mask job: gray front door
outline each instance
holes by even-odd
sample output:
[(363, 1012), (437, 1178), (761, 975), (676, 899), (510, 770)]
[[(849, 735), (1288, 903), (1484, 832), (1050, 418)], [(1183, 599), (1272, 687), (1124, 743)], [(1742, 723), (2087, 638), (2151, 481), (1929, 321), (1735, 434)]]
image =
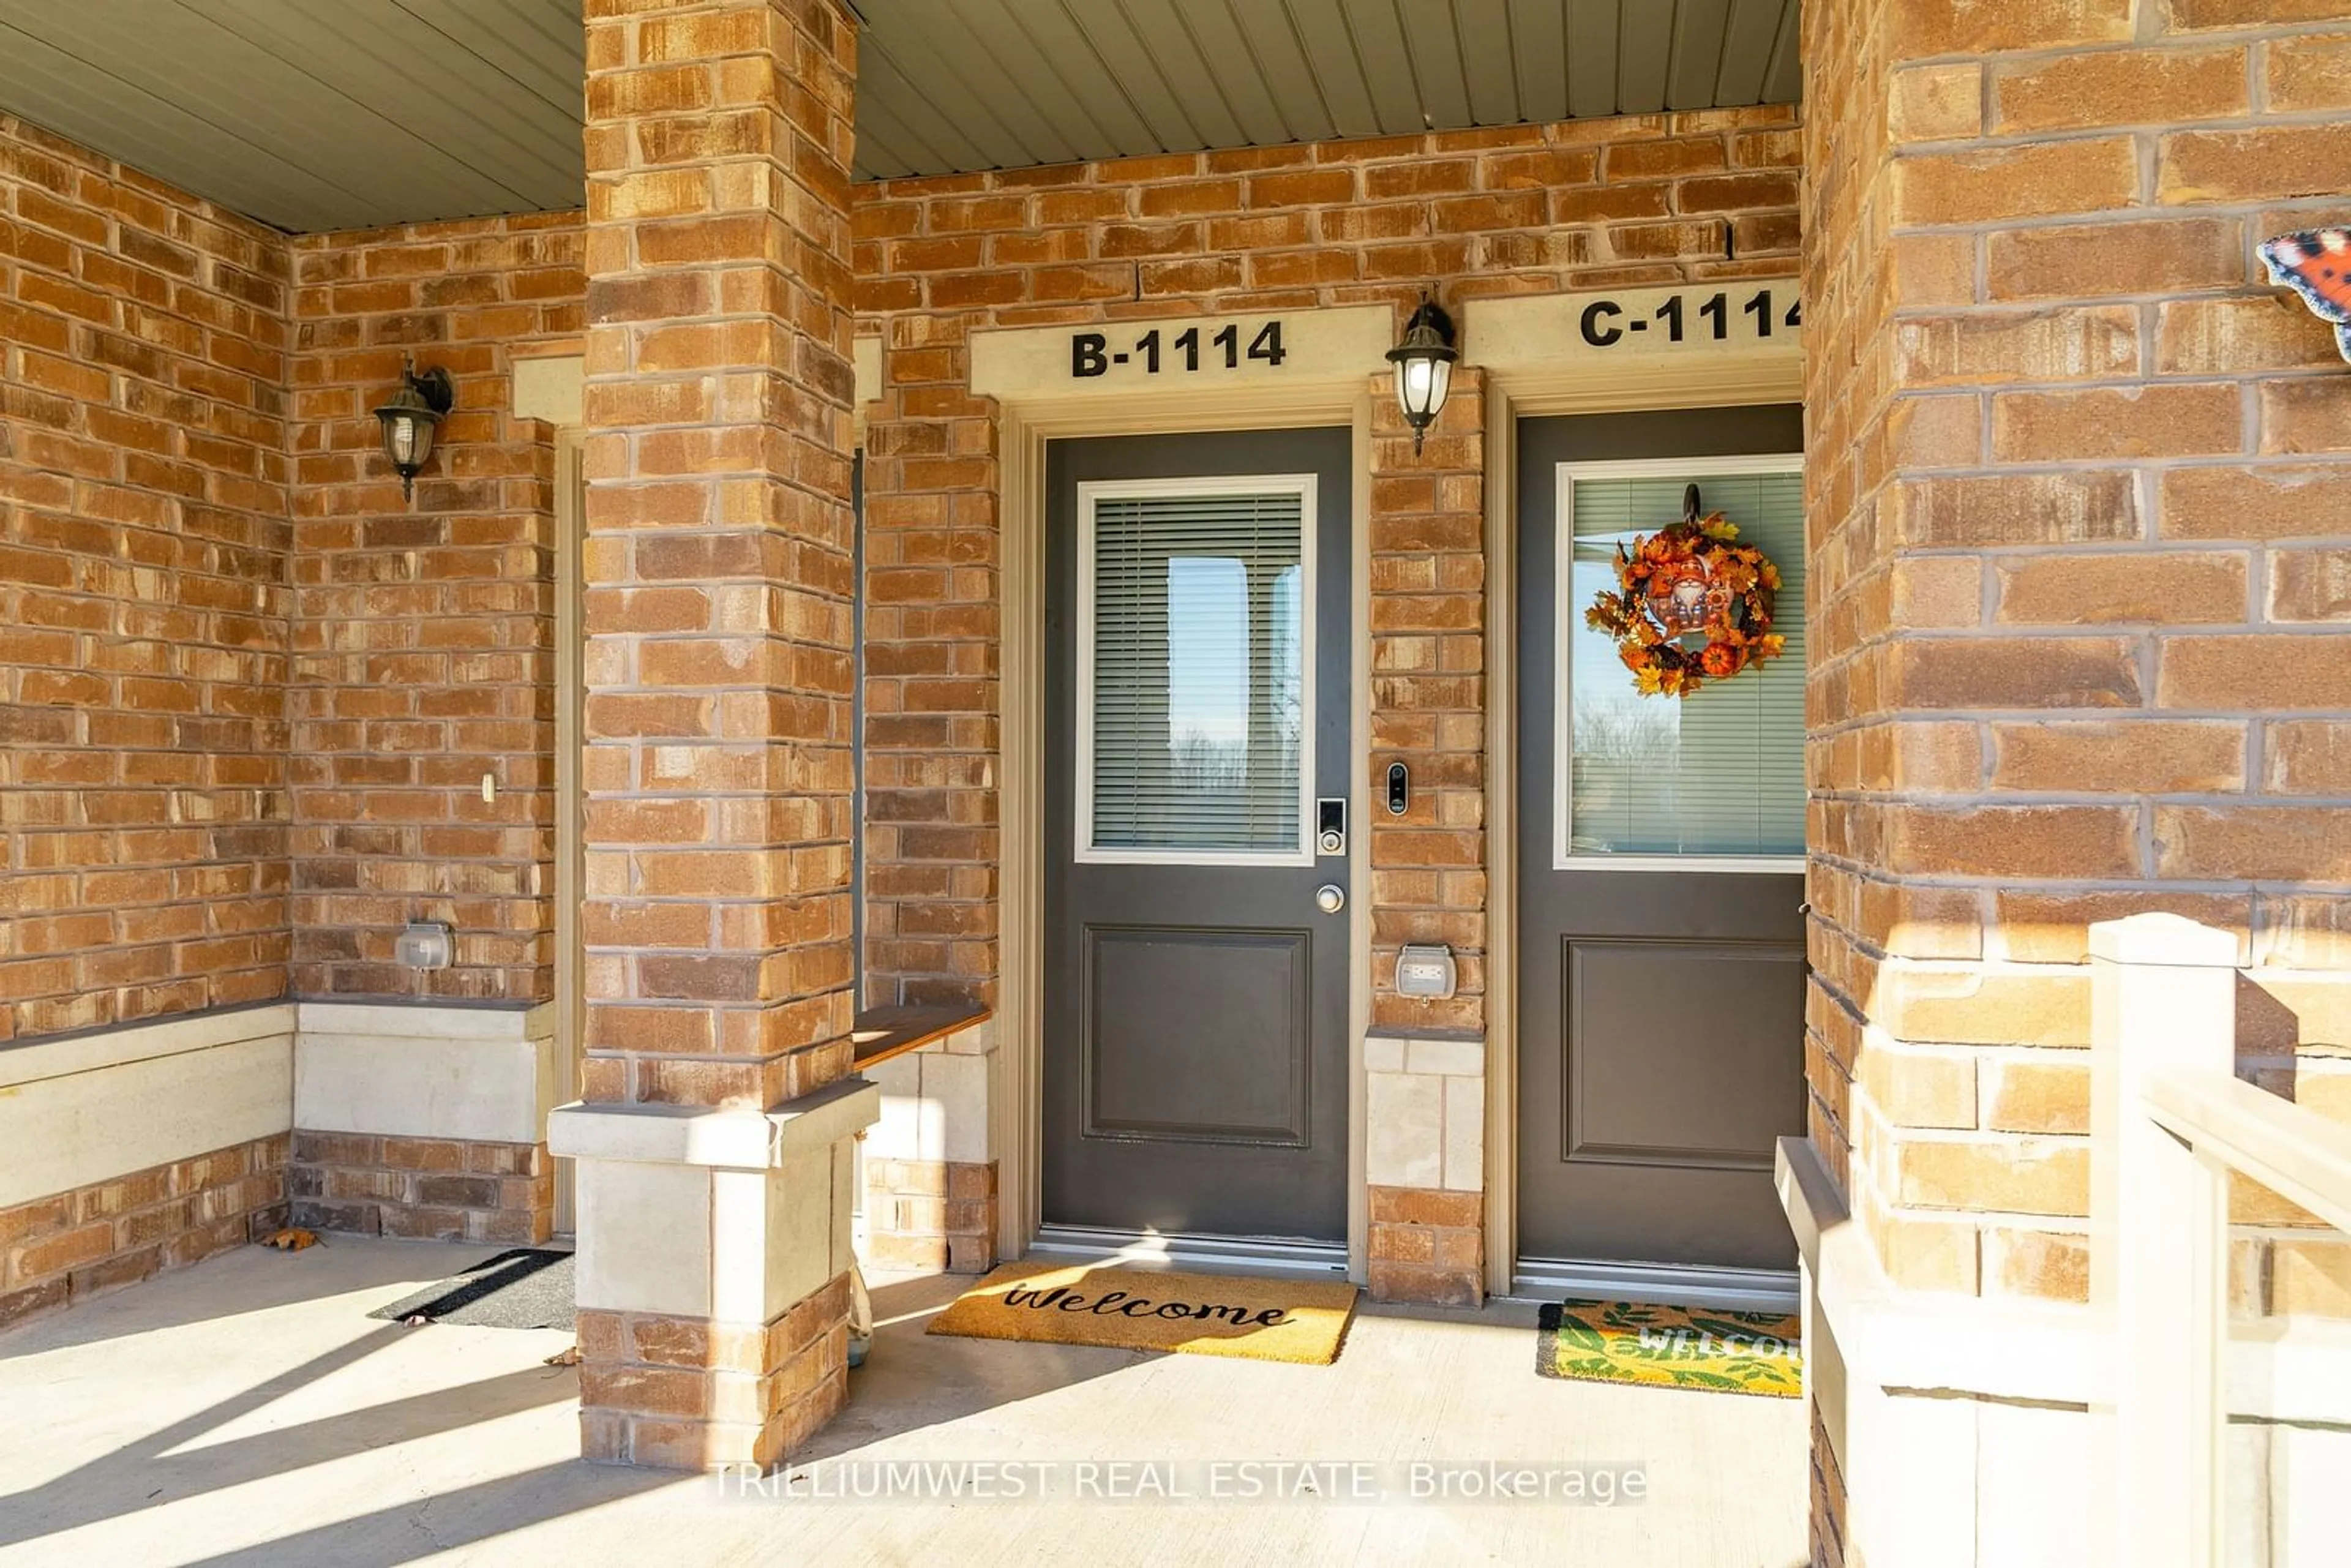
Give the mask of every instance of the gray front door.
[[(1793, 1267), (1794, 1248), (1771, 1185), (1773, 1139), (1803, 1131), (1803, 541), (1799, 407), (1775, 406), (1524, 421), (1519, 437), (1519, 895), (1520, 1251), (1521, 1260), (1777, 1270)], [(1722, 510), (1782, 571), (1774, 628), (1789, 634), (1785, 655), (1683, 698), (1638, 695), (1607, 634), (1584, 628), (1582, 614), (1599, 588), (1614, 588), (1615, 546), (1676, 520), (1690, 482), (1706, 511)]]
[(1042, 1217), (1046, 1224), (1176, 1234), (1341, 1240), (1345, 1235), (1347, 915), (1318, 907), (1319, 888), (1348, 889), (1345, 855), (1319, 852), (1316, 800), (1346, 796), (1349, 774), (1350, 431), (1332, 429), (1057, 441), (1049, 450), (1045, 1083)]

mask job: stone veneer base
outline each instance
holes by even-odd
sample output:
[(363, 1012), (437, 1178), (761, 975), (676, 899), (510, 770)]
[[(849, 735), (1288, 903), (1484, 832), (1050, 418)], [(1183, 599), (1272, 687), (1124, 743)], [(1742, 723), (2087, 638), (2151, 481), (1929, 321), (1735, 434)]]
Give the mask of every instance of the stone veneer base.
[(280, 1134), (136, 1172), (0, 1210), (0, 1328), (260, 1239), (286, 1224), (288, 1138)]
[(582, 1308), (578, 1316), (583, 1458), (595, 1462), (689, 1471), (753, 1465), (765, 1471), (778, 1465), (843, 1407), (846, 1401), (850, 1277), (844, 1271), (768, 1324), (732, 1326), (698, 1318)]
[(1370, 1186), (1369, 1284), (1374, 1300), (1474, 1308), (1483, 1301), (1483, 1207), (1481, 1193), (1376, 1186)]
[(953, 1162), (942, 1160), (869, 1159), (864, 1168), (868, 1258), (876, 1267), (978, 1274), (992, 1269), (997, 1262), (998, 1167), (996, 1162)]
[(1809, 1401), (1811, 1445), (1809, 1517), (1810, 1568), (1845, 1568), (1844, 1533), (1845, 1488), (1817, 1403)]

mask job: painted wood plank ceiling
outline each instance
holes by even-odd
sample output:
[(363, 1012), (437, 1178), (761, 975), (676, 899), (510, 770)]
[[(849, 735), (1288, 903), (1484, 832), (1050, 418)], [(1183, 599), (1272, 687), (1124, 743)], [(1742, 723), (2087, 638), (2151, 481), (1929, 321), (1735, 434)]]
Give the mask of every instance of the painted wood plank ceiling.
[[(853, 0), (867, 24), (862, 41), (855, 173), (867, 179), (1614, 114), (1792, 101), (1798, 96), (1797, 0)], [(582, 31), (576, 0), (0, 0), (0, 108), (233, 208), (296, 233), (577, 205), (580, 198)]]

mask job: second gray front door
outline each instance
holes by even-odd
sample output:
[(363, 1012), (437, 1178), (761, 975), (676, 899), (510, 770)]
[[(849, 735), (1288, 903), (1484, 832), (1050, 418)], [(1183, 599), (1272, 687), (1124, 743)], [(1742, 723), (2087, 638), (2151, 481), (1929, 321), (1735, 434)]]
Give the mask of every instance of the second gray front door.
[(1160, 1233), (1339, 1240), (1345, 1235), (1347, 915), (1318, 906), (1320, 889), (1347, 890), (1346, 857), (1318, 850), (1316, 800), (1348, 794), (1350, 431), (1332, 429), (1057, 441), (1048, 458), (1047, 915), (1043, 1218), (1047, 1224)]
[[(1774, 1138), (1803, 1132), (1804, 572), (1801, 409), (1775, 406), (1525, 420), (1519, 429), (1519, 894), (1520, 1250), (1521, 1261), (1780, 1270), (1794, 1267), (1794, 1247), (1771, 1180)], [(1617, 550), (1677, 519), (1692, 483), (1705, 512), (1722, 511), (1782, 574), (1773, 628), (1788, 637), (1785, 654), (1682, 698), (1639, 695), (1609, 635), (1583, 624), (1596, 592), (1617, 588)]]

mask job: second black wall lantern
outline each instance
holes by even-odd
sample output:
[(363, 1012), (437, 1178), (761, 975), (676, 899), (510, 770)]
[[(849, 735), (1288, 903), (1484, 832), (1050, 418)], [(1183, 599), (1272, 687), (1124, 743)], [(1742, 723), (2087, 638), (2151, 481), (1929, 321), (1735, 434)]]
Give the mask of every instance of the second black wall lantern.
[(404, 497), (413, 500), (414, 478), (431, 455), (438, 425), (454, 406), (454, 388), (445, 370), (435, 368), (418, 372), (411, 361), (404, 363), (402, 386), (387, 402), (372, 411), (381, 424), (383, 452), (402, 481)]
[(1426, 294), (1407, 322), (1403, 340), (1385, 356), (1394, 366), (1395, 392), (1402, 411), (1413, 431), (1416, 455), (1421, 452), (1426, 431), (1442, 409), (1449, 388), (1450, 371), (1456, 358), (1453, 324), (1449, 315)]

